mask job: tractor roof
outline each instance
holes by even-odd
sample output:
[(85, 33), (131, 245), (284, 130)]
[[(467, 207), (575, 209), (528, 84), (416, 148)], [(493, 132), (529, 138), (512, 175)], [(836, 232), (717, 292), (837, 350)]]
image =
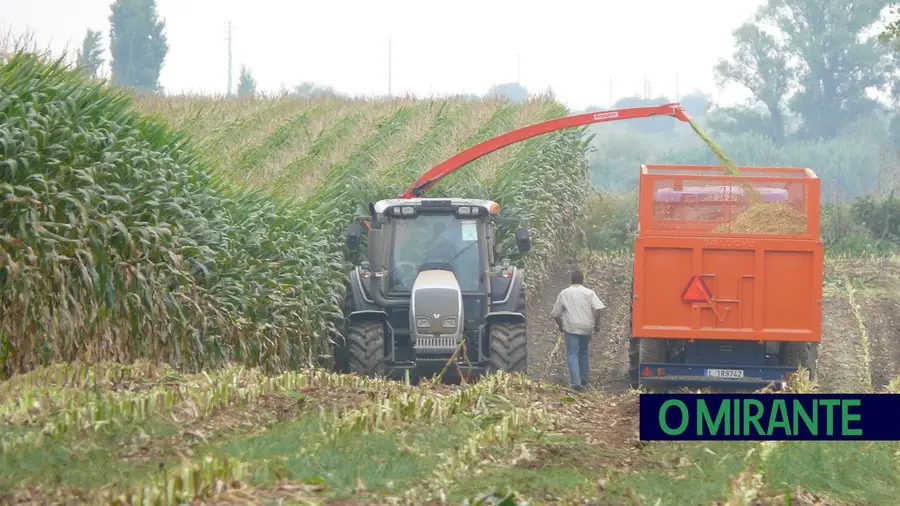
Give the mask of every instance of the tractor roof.
[(470, 206), (482, 208), (487, 213), (497, 215), (500, 210), (499, 204), (491, 200), (479, 199), (453, 198), (398, 198), (396, 199), (387, 199), (378, 201), (374, 205), (375, 212), (379, 214), (384, 214), (390, 208), (399, 206), (404, 207), (412, 206), (417, 208), (428, 207), (437, 204), (435, 207), (443, 207), (448, 206), (453, 208)]

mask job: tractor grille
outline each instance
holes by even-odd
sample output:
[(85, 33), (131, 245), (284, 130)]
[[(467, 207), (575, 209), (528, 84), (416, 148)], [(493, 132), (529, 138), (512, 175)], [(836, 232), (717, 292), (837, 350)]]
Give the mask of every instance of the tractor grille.
[(415, 342), (416, 353), (453, 352), (459, 344), (460, 340), (456, 337), (418, 337)]

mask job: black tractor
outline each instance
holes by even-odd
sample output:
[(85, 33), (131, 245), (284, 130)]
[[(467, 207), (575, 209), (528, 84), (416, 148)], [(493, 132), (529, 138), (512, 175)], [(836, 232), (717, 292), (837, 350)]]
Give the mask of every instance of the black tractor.
[[(351, 270), (344, 314), (344, 332), (333, 348), (337, 370), (368, 376), (379, 376), (421, 378), (435, 375), (444, 369), (459, 347), (455, 363), (446, 368), (445, 377), (460, 373), (474, 378), (492, 371), (525, 372), (527, 367), (526, 305), (523, 271), (504, 258), (498, 262), (495, 246), (496, 225), (516, 222), (499, 216), (499, 204), (488, 200), (424, 198), (384, 199), (369, 206), (371, 215), (352, 222), (347, 233), (347, 246), (352, 252), (359, 249), (364, 232), (363, 223), (367, 228), (367, 259)], [(531, 245), (527, 229), (516, 227), (516, 241), (519, 252), (527, 252)]]

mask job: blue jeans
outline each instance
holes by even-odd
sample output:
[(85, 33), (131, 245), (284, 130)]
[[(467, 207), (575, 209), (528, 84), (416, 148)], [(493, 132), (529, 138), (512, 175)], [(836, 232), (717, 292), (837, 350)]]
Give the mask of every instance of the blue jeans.
[(590, 335), (582, 335), (565, 332), (565, 337), (568, 367), (570, 375), (570, 379), (572, 388), (578, 388), (586, 385), (589, 374), (589, 362), (588, 347), (591, 337)]

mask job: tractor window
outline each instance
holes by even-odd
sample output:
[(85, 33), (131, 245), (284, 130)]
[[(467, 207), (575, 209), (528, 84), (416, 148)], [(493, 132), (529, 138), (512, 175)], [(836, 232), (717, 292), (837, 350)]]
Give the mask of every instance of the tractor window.
[(397, 220), (393, 223), (393, 235), (391, 265), (390, 290), (404, 292), (410, 291), (417, 274), (422, 268), (438, 268), (443, 264), (453, 259), (449, 266), (456, 276), (461, 288), (465, 292), (480, 290), (481, 261), (478, 240), (478, 228), (475, 220), (461, 220), (451, 215), (421, 215), (413, 219)]

